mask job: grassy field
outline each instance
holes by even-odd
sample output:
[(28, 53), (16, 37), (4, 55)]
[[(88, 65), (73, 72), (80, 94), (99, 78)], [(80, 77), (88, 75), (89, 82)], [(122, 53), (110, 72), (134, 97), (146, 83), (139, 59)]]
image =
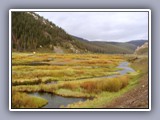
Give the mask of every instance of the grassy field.
[[(44, 106), (48, 102), (41, 98), (30, 96), (24, 92), (47, 92), (55, 94), (62, 96), (71, 97), (83, 97), (94, 98), (94, 99), (67, 105), (67, 107), (78, 108), (100, 108), (108, 102), (130, 90), (138, 84), (138, 80), (142, 75), (147, 73), (142, 66), (140, 63), (146, 61), (147, 57), (142, 57), (139, 62), (135, 63), (131, 63), (131, 65), (137, 72), (133, 74), (129, 74), (121, 76), (114, 78), (97, 78), (100, 76), (106, 76), (118, 74), (118, 70), (117, 65), (118, 66), (120, 62), (128, 60), (129, 61), (136, 57), (135, 56), (119, 55), (92, 54), (62, 54), (42, 53), (38, 53), (34, 54), (30, 53), (12, 53), (12, 108), (38, 108)], [(45, 84), (52, 81), (57, 81), (57, 84)]]
[(48, 82), (53, 81), (68, 81), (80, 79), (89, 78), (99, 76), (104, 76), (106, 75), (119, 74), (115, 71), (117, 70), (116, 66), (120, 63), (119, 62), (123, 60), (121, 56), (101, 55), (94, 55), (90, 54), (86, 55), (68, 54), (67, 55), (61, 54), (38, 54), (34, 55), (26, 53), (13, 53), (12, 56), (12, 81), (13, 85), (24, 84), (35, 84)]

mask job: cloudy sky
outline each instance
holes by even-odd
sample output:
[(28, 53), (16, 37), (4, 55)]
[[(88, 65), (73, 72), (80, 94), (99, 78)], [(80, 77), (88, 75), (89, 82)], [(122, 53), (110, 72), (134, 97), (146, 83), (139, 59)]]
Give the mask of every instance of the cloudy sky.
[(68, 33), (75, 36), (84, 38), (85, 39), (92, 41), (112, 41), (123, 42), (132, 40), (143, 39), (148, 39), (148, 13), (146, 12), (35, 12), (37, 13), (50, 21), (51, 21), (57, 25), (62, 28)]

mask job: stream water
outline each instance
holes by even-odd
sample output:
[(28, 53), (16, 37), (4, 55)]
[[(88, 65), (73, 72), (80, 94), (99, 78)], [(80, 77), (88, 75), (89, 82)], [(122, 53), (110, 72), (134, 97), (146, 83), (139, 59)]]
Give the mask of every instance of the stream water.
[(123, 70), (116, 71), (120, 74), (111, 75), (107, 76), (99, 76), (95, 78), (112, 78), (124, 75), (128, 73), (135, 72), (135, 70), (130, 67), (129, 68), (129, 63), (127, 62), (122, 62), (116, 67), (121, 69)]
[[(30, 93), (30, 95), (41, 97), (47, 100), (48, 100), (48, 104), (43, 107), (44, 108), (59, 108), (61, 105), (66, 106), (69, 104), (80, 101), (84, 101), (88, 99), (84, 98), (78, 98), (64, 97), (49, 93), (42, 93), (36, 92), (34, 93)], [(97, 77), (100, 78), (112, 78), (123, 75), (127, 74), (129, 72), (135, 72), (135, 70), (129, 67), (129, 63), (127, 62), (121, 62), (117, 68), (121, 68), (122, 70), (117, 71), (120, 73), (117, 75), (113, 75), (107, 76)], [(57, 83), (53, 81), (53, 84), (55, 84)]]
[(57, 95), (49, 93), (44, 93), (37, 92), (33, 93), (29, 93), (30, 95), (44, 98), (44, 99), (48, 100), (48, 104), (41, 108), (59, 108), (61, 105), (66, 106), (71, 103), (77, 102), (80, 101), (84, 101), (88, 99), (86, 98), (78, 98), (68, 97), (64, 97)]
[(135, 72), (135, 70), (130, 67), (129, 68), (129, 63), (127, 62), (121, 62), (117, 68), (121, 68), (123, 70), (117, 71), (121, 74), (119, 75), (124, 75), (128, 73), (129, 72)]

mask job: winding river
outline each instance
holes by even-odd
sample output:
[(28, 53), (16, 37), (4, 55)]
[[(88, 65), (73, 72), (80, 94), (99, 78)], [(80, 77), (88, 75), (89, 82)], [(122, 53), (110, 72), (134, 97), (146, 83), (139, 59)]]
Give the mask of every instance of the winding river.
[(135, 70), (130, 67), (129, 66), (129, 62), (121, 62), (117, 68), (123, 69), (116, 72), (120, 73), (117, 75), (104, 76), (103, 78), (112, 78), (124, 75), (128, 73), (135, 72)]
[(51, 93), (42, 93), (37, 92), (33, 93), (30, 93), (30, 95), (44, 98), (45, 99), (48, 101), (48, 104), (41, 108), (60, 108), (61, 105), (65, 106), (64, 107), (68, 105), (69, 104), (76, 102), (88, 100), (85, 98), (80, 98), (66, 97), (59, 96)]
[[(44, 99), (48, 100), (48, 104), (43, 107), (44, 108), (59, 108), (61, 105), (66, 106), (69, 104), (80, 101), (84, 101), (88, 99), (86, 98), (80, 98), (68, 97), (64, 97), (49, 93), (42, 93), (36, 92), (34, 93), (30, 93), (30, 95), (31, 95), (44, 98)], [(124, 75), (130, 72), (135, 72), (135, 70), (130, 67), (129, 68), (129, 63), (127, 62), (122, 62), (116, 67), (122, 69), (122, 70), (116, 71), (120, 73), (117, 75), (103, 76), (97, 78), (112, 78)], [(55, 82), (54, 84), (56, 84)]]

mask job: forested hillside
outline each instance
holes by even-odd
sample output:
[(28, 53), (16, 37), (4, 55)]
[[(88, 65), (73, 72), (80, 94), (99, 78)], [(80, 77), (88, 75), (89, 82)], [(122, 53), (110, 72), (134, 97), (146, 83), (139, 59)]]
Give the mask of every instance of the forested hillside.
[[(76, 49), (76, 47), (74, 44), (75, 40), (69, 35), (61, 28), (55, 25), (55, 24), (32, 12), (13, 12), (12, 15), (12, 41), (13, 49), (17, 51), (30, 51), (39, 49), (43, 49), (43, 50), (47, 49), (54, 50), (54, 46), (63, 47), (61, 48), (68, 49), (68, 50), (74, 46), (75, 48), (73, 49)], [(72, 52), (71, 49), (70, 52)]]

